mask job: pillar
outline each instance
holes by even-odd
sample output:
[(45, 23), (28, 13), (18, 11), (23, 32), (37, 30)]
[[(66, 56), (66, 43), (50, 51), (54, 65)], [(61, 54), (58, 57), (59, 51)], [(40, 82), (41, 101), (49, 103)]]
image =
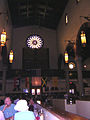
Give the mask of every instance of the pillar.
[(67, 94), (69, 97), (69, 73), (68, 64), (66, 64), (66, 72), (65, 70), (66, 74), (66, 88)]
[(77, 69), (78, 77), (79, 89), (79, 95), (82, 96), (84, 95), (83, 80), (82, 73), (82, 60), (81, 56), (76, 56)]

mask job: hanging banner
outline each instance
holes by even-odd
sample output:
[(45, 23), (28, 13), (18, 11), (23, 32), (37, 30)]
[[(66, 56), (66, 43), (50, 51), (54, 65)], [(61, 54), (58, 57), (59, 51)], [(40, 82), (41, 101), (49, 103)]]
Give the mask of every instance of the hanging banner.
[(41, 86), (41, 77), (32, 77), (32, 86)]
[(47, 85), (47, 78), (46, 77), (42, 77), (42, 87), (46, 87)]

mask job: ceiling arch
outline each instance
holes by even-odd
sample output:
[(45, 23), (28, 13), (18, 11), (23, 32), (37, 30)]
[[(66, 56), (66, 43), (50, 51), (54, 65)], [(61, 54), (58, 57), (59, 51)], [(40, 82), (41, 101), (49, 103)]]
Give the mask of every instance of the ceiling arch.
[(52, 29), (56, 29), (62, 15), (67, 4), (69, 0), (8, 0), (8, 3), (10, 12), (13, 25), (13, 27), (18, 27), (30, 25), (36, 25), (41, 26)]

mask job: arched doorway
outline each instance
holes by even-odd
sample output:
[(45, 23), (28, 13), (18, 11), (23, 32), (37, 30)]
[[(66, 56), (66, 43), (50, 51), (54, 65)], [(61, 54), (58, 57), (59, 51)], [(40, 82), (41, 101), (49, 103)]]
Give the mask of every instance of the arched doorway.
[[(84, 84), (85, 80), (84, 82), (86, 74), (88, 74), (87, 70), (86, 69), (86, 65), (84, 69), (84, 63), (89, 57), (90, 59), (90, 53), (89, 55), (90, 47), (90, 23), (86, 22), (88, 23), (84, 23), (80, 28), (77, 36), (76, 43), (76, 56), (77, 68), (78, 76), (79, 90), (80, 96), (86, 95), (85, 94), (85, 90), (84, 86), (85, 88)], [(86, 38), (86, 44), (82, 45), (81, 40), (81, 31), (84, 31)], [(88, 64), (90, 64), (89, 60), (88, 62), (87, 60)]]
[[(77, 37), (76, 44), (77, 48), (76, 49), (76, 53), (77, 55), (82, 57), (82, 60), (83, 70), (90, 70), (90, 61), (89, 63), (90, 55), (90, 23), (88, 22), (86, 23), (85, 23), (80, 27)], [(83, 47), (81, 43), (81, 39), (80, 36), (82, 29), (85, 33), (86, 37), (86, 45)], [(86, 63), (86, 67), (85, 65)]]

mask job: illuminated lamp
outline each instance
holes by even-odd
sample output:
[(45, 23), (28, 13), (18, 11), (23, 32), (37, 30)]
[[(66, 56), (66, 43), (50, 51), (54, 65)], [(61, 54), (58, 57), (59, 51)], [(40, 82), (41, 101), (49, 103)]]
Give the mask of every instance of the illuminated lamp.
[(88, 66), (84, 65), (84, 69), (85, 68)]
[(66, 50), (65, 53), (65, 63), (68, 63), (68, 54)]
[(68, 24), (68, 14), (66, 12), (65, 17), (65, 23)]
[(41, 104), (41, 101), (39, 100), (36, 101), (38, 102), (36, 103)]
[(32, 95), (35, 95), (35, 89), (32, 89)]
[(69, 93), (72, 93), (71, 89), (69, 89)]
[(5, 46), (6, 42), (6, 33), (3, 28), (3, 32), (1, 34), (1, 42), (0, 40), (1, 44), (2, 47)]
[(81, 42), (84, 48), (86, 44), (86, 36), (84, 31), (81, 31), (81, 36), (80, 34), (81, 38)]
[(73, 69), (75, 66), (76, 65), (72, 62), (70, 62), (69, 65), (69, 69)]
[(11, 49), (9, 56), (9, 60), (11, 64), (13, 61), (13, 51)]
[(25, 93), (28, 93), (29, 92), (27, 88), (25, 89), (23, 89), (24, 94)]
[(37, 95), (40, 95), (40, 89), (37, 89)]

